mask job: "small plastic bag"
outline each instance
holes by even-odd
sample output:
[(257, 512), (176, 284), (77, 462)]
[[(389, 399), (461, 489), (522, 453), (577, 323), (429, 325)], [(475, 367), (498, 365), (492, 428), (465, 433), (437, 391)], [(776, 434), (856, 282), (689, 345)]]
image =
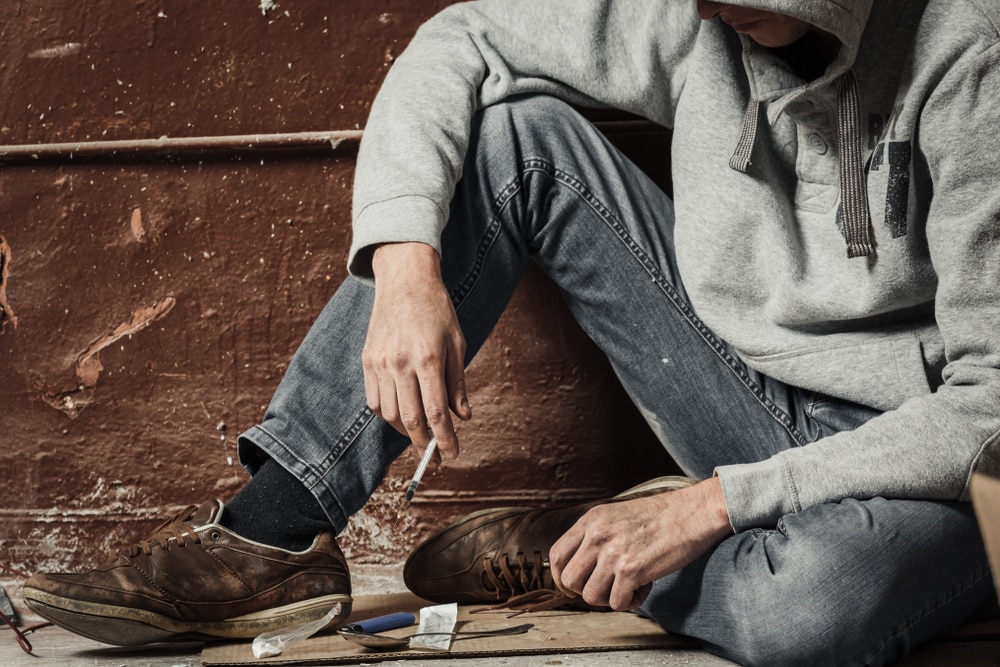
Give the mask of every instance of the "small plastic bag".
[(286, 647), (294, 642), (308, 638), (332, 622), (334, 618), (341, 613), (342, 608), (340, 603), (336, 603), (325, 616), (317, 620), (290, 626), (275, 631), (262, 633), (255, 638), (252, 643), (252, 649), (254, 656), (258, 659), (280, 655)]
[(420, 621), (416, 636), (411, 637), (409, 641), (409, 649), (425, 649), (443, 651), (449, 651), (453, 637), (452, 633), (457, 623), (458, 603), (452, 603), (434, 606), (425, 607), (420, 610)]

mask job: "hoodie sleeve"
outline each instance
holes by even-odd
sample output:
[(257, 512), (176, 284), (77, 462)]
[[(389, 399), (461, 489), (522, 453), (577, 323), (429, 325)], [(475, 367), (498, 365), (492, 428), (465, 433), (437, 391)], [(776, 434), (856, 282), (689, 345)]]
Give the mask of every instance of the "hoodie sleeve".
[(966, 53), (941, 77), (925, 100), (915, 145), (931, 177), (933, 192), (925, 229), (926, 244), (938, 281), (935, 296), (935, 318), (945, 346), (944, 383), (934, 392), (911, 399), (856, 429), (792, 449), (757, 464), (720, 467), (716, 472), (721, 479), (734, 528), (772, 525), (784, 514), (847, 497), (866, 498), (877, 496), (939, 500), (968, 500), (968, 484), (974, 471), (1000, 474), (1000, 188), (996, 183), (1000, 170), (1000, 146), (997, 139), (1000, 117), (1000, 45), (995, 44)]
[(583, 106), (611, 106), (633, 112), (669, 127), (683, 80), (684, 61), (699, 25), (693, 3), (667, 3), (644, 0), (485, 0), (451, 6), (422, 26), (406, 50), (392, 66), (374, 102), (359, 153), (354, 187), (352, 244), (348, 265), (353, 276), (371, 279), (371, 249), (378, 243), (418, 240), (437, 248), (466, 151), (472, 119), (477, 110), (513, 95), (528, 93), (550, 94)]

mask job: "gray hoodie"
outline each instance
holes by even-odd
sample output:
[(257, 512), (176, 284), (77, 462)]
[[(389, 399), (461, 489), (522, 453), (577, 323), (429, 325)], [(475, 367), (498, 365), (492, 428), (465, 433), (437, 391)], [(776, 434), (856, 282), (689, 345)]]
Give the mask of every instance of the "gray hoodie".
[(471, 118), (478, 108), (527, 91), (552, 94), (577, 104), (611, 106), (638, 114), (675, 130), (672, 151), (678, 263), (697, 314), (751, 366), (786, 383), (886, 411), (860, 428), (784, 452), (764, 462), (717, 468), (734, 528), (773, 525), (781, 515), (850, 496), (965, 500), (972, 471), (1000, 472), (1000, 162), (1000, 4), (994, 0), (732, 0), (804, 20), (840, 38), (840, 53), (820, 78), (803, 82), (782, 60), (717, 20), (699, 21), (693, 0), (487, 0), (450, 7), (422, 27), (390, 71), (372, 109), (357, 166), (350, 270), (370, 279), (370, 247), (381, 242), (422, 241), (440, 249), (440, 236), (466, 149)]

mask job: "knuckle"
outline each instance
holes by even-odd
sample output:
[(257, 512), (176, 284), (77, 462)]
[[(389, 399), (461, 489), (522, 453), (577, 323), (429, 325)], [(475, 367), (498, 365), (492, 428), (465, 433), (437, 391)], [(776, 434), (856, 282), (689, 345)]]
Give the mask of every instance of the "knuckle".
[(597, 606), (605, 604), (607, 602), (604, 597), (596, 592), (589, 589), (590, 588), (585, 588), (581, 595), (583, 597), (584, 601), (591, 605)]
[(362, 360), (364, 367), (375, 373), (383, 372), (387, 369), (388, 365), (386, 356), (382, 352), (367, 351), (362, 353)]
[(440, 425), (446, 421), (446, 414), (440, 405), (434, 404), (425, 407), (425, 412), (427, 423), (433, 425)]
[(400, 416), (402, 425), (409, 431), (415, 431), (424, 426), (424, 421), (417, 416), (410, 414)]
[(610, 526), (602, 522), (598, 522), (590, 526), (588, 533), (593, 542), (603, 545), (608, 543), (614, 538), (614, 533)]
[(398, 371), (404, 370), (409, 366), (410, 360), (407, 354), (401, 352), (392, 355), (391, 359), (386, 359), (382, 360), (380, 365), (384, 368), (390, 366)]
[(426, 369), (435, 367), (439, 365), (440, 355), (435, 351), (426, 348), (420, 350), (414, 355), (413, 360), (414, 363), (417, 367)]
[(562, 573), (562, 584), (571, 591), (581, 592), (586, 582), (585, 578), (577, 570), (568, 570)]
[(639, 563), (630, 557), (627, 556), (622, 558), (618, 565), (616, 578), (621, 579), (630, 584), (636, 583), (641, 570)]
[(602, 521), (606, 520), (610, 512), (610, 508), (606, 505), (597, 505), (589, 510), (588, 512), (595, 520)]

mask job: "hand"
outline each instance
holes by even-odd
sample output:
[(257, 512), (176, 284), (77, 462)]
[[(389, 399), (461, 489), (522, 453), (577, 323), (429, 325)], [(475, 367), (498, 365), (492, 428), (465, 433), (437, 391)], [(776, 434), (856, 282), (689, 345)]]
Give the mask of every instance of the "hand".
[(557, 585), (566, 591), (578, 594), (589, 604), (609, 606), (618, 612), (633, 609), (643, 604), (651, 589), (652, 582), (683, 567), (705, 553), (721, 539), (732, 532), (719, 479), (712, 478), (686, 488), (631, 500), (599, 505), (589, 511), (553, 545), (549, 554), (552, 573)]
[(375, 298), (362, 357), (367, 401), (370, 408), (399, 431), (409, 436), (421, 456), (432, 434), (437, 437), (440, 452), (447, 459), (456, 458), (460, 449), (450, 413), (466, 421), (472, 417), (466, 392), (464, 370), (465, 341), (452, 303), (441, 277), (439, 256), (432, 247), (421, 243), (400, 243), (380, 246), (373, 255), (373, 270), (375, 277)]

